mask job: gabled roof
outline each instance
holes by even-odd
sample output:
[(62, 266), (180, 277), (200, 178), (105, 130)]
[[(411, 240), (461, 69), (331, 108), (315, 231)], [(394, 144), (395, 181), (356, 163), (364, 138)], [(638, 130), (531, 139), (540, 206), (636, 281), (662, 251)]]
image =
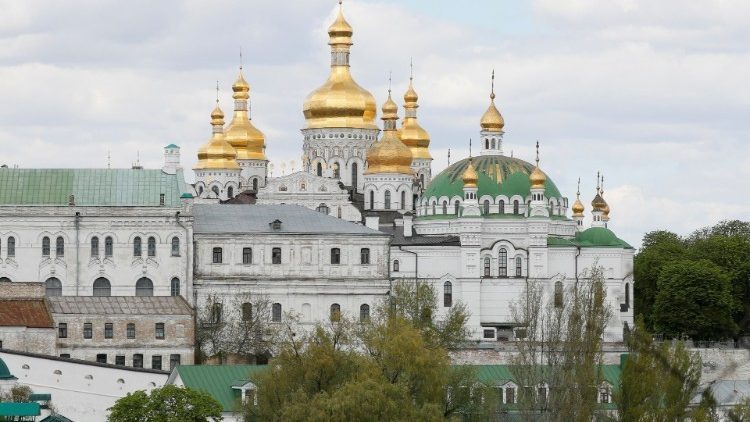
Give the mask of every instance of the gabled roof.
[(185, 300), (180, 296), (151, 296), (147, 297), (129, 296), (103, 297), (83, 296), (59, 296), (47, 298), (52, 314), (82, 314), (115, 315), (192, 315), (192, 310)]
[(175, 369), (179, 375), (182, 381), (185, 386), (193, 389), (205, 391), (220, 403), (225, 412), (231, 412), (236, 410), (237, 401), (240, 397), (239, 390), (232, 388), (240, 383), (244, 384), (252, 380), (253, 376), (262, 371), (266, 370), (267, 366), (259, 365), (180, 365)]
[[(384, 233), (297, 205), (246, 205), (224, 204), (197, 204), (193, 206), (194, 224), (194, 233), (199, 234), (242, 234), (247, 233), (302, 234), (341, 234), (385, 236)], [(278, 219), (283, 222), (279, 230), (273, 230), (269, 224)]]
[(70, 195), (74, 195), (75, 206), (160, 206), (160, 194), (164, 194), (164, 207), (181, 207), (180, 197), (184, 193), (188, 193), (188, 189), (181, 170), (172, 175), (153, 169), (28, 169), (0, 168), (0, 205), (47, 206), (69, 206)]
[(0, 299), (0, 326), (8, 326), (38, 328), (54, 328), (54, 323), (51, 316), (44, 299), (40, 298), (38, 299)]

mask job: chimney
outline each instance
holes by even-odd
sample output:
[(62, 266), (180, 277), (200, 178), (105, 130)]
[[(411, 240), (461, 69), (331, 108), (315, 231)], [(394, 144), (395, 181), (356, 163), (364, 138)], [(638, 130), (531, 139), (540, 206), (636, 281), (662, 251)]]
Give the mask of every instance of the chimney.
[(413, 234), (413, 216), (411, 212), (408, 212), (403, 215), (402, 220), (403, 218), (403, 236), (406, 237), (411, 237)]
[(379, 230), (379, 216), (374, 213), (365, 217), (365, 223), (366, 227), (367, 227), (374, 230)]
[(162, 170), (165, 174), (169, 174), (171, 175), (176, 174), (177, 170), (181, 170), (182, 168), (180, 162), (180, 147), (174, 144), (169, 144), (164, 149), (164, 164)]

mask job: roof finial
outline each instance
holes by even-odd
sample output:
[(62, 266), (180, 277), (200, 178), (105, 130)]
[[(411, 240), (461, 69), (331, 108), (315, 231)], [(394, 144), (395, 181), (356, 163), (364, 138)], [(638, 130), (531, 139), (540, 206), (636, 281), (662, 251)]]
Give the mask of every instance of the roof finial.
[(539, 155), (539, 142), (537, 139), (536, 144), (536, 166), (539, 167), (539, 160), (540, 162)]
[(240, 46), (239, 54), (240, 64), (239, 69), (242, 70), (243, 68), (243, 61), (242, 50), (242, 46)]
[(494, 83), (495, 75), (494, 68), (492, 69), (491, 82), (491, 94), (490, 96), (491, 100), (494, 100), (495, 96), (494, 89)]
[(601, 192), (600, 192), (602, 196), (604, 193), (604, 177), (602, 173), (601, 178)]
[(470, 138), (469, 141), (469, 146), (470, 152), (469, 150), (470, 159), (472, 156), (472, 138)]
[(580, 197), (580, 178), (579, 176), (577, 183), (577, 197)]
[(389, 98), (391, 94), (392, 74), (392, 71), (389, 70), (389, 75), (388, 81), (389, 83), (388, 88)]
[(218, 106), (219, 100), (219, 82), (217, 79), (216, 84), (216, 102)]
[(410, 57), (410, 83), (413, 79), (413, 59), (414, 58)]
[(600, 191), (600, 173), (601, 172), (597, 171), (597, 182), (596, 189), (598, 195)]
[(448, 160), (448, 166), (450, 166), (450, 148), (448, 148), (448, 152), (447, 156)]
[(110, 169), (111, 167), (111, 155), (110, 151), (108, 151), (107, 158), (107, 168)]

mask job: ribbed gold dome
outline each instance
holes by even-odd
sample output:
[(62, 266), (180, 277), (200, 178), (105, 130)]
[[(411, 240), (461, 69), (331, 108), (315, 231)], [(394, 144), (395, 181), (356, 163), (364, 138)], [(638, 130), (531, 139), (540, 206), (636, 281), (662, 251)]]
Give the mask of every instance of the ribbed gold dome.
[(504, 119), (495, 105), (494, 101), (495, 95), (493, 91), (490, 96), (491, 101), (489, 106), (483, 115), (480, 121), (480, 125), (483, 131), (501, 131), (504, 127)]
[(389, 95), (387, 100), (382, 107), (383, 114), (384, 128), (381, 139), (373, 144), (369, 149), (366, 157), (368, 164), (368, 168), (365, 174), (394, 173), (413, 175), (411, 167), (412, 158), (411, 151), (398, 137), (396, 128), (397, 112), (397, 104), (391, 99), (390, 90)]
[(235, 104), (235, 108), (233, 118), (226, 130), (225, 138), (237, 152), (237, 159), (254, 160), (267, 160), (265, 153), (265, 135), (253, 125), (250, 118), (248, 110), (249, 91), (250, 89), (249, 85), (244, 78), (242, 72), (242, 68), (240, 68), (240, 72), (238, 77), (232, 87)]
[(532, 189), (537, 188), (543, 189), (546, 181), (546, 175), (540, 170), (538, 166), (534, 168), (534, 169), (530, 175), (531, 187)]
[(232, 146), (225, 140), (223, 131), (224, 119), (224, 113), (217, 104), (211, 114), (211, 124), (213, 127), (213, 134), (208, 143), (201, 147), (198, 152), (198, 162), (194, 168), (195, 170), (208, 169), (239, 169), (236, 159), (236, 152)]
[(462, 179), (464, 187), (475, 188), (477, 187), (478, 178), (478, 174), (470, 158), (468, 166), (462, 175)]
[(307, 128), (345, 128), (378, 129), (375, 123), (376, 111), (376, 103), (372, 94), (357, 84), (351, 76), (349, 65), (349, 51), (352, 44), (351, 38), (353, 33), (352, 27), (347, 23), (340, 8), (337, 18), (329, 28), (328, 32), (331, 49), (331, 70), (328, 80), (321, 86), (308, 95), (303, 108)]
[(428, 132), (420, 126), (417, 121), (416, 114), (418, 96), (413, 87), (412, 80), (410, 77), (410, 83), (407, 91), (404, 96), (404, 102), (405, 116), (399, 134), (400, 138), (404, 144), (408, 146), (411, 150), (413, 158), (426, 159), (432, 160), (433, 159), (428, 150), (430, 139)]
[(601, 196), (599, 192), (598, 191), (596, 195), (594, 198), (591, 203), (593, 211), (603, 211), (607, 206), (607, 204)]
[(583, 203), (580, 201), (580, 197), (578, 195), (572, 207), (573, 215), (573, 217), (583, 217), (584, 207)]

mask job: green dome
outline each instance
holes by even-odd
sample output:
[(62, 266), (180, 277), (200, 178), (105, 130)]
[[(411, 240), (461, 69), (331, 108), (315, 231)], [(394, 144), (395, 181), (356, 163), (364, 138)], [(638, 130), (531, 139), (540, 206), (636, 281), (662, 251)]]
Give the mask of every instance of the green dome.
[(18, 379), (12, 375), (4, 361), (0, 357), (0, 380), (13, 380)]
[[(472, 162), (479, 176), (477, 196), (489, 195), (493, 197), (504, 195), (509, 198), (516, 195), (526, 198), (530, 193), (531, 182), (529, 176), (536, 166), (532, 164), (516, 158), (499, 155), (487, 155), (472, 158)], [(424, 193), (423, 198), (463, 196), (463, 186), (462, 175), (469, 163), (469, 158), (454, 163), (432, 179)], [(545, 197), (550, 198), (563, 198), (554, 182), (548, 176), (545, 185)]]
[(620, 239), (609, 229), (602, 227), (592, 227), (576, 234), (575, 239), (577, 244), (582, 247), (617, 247), (627, 249), (632, 249), (632, 246)]

